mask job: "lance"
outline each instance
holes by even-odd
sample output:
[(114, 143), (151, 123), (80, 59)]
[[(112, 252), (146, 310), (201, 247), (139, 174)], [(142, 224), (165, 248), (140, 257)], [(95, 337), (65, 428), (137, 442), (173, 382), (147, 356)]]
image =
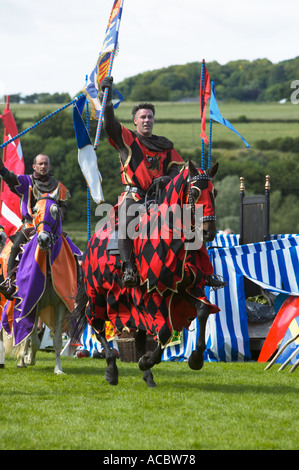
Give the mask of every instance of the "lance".
[[(97, 149), (100, 138), (101, 133), (104, 114), (105, 109), (107, 101), (108, 93), (108, 88), (105, 88), (102, 103), (102, 105), (98, 121), (94, 147), (95, 151)], [(111, 77), (112, 70), (115, 51), (112, 51), (110, 57), (109, 65), (107, 75), (109, 77)]]
[[(90, 240), (91, 236), (91, 198), (89, 186), (87, 184), (87, 226), (88, 236), (88, 240)], [(86, 128), (89, 134), (90, 129), (89, 122), (89, 102), (87, 98), (86, 101)], [(86, 82), (87, 84), (88, 77), (86, 74)]]
[[(201, 79), (202, 95), (201, 110), (201, 115), (203, 115), (204, 108), (205, 94), (205, 61), (203, 58), (202, 63), (202, 67), (201, 74), (202, 72)], [(201, 161), (201, 169), (204, 170), (205, 164), (205, 158), (204, 154), (205, 148), (204, 140), (202, 139)]]
[(63, 106), (57, 110), (51, 113), (40, 120), (33, 125), (18, 134), (7, 141), (0, 145), (0, 149), (5, 147), (11, 143), (12, 142), (21, 137), (49, 119), (68, 107), (78, 100), (80, 97), (84, 96), (84, 94), (80, 94), (75, 98), (71, 101)]

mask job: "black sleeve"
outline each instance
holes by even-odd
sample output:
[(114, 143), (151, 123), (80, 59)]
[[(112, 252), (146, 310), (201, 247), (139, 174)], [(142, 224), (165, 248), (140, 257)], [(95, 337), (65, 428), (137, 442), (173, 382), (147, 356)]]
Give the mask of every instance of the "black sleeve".
[(5, 182), (9, 187), (9, 188), (11, 191), (19, 196), (18, 192), (15, 189), (15, 187), (19, 185), (19, 182), (17, 176), (13, 172), (8, 170), (5, 166), (3, 166), (0, 171), (0, 175)]
[(180, 167), (176, 164), (172, 164), (169, 169), (167, 173), (167, 175), (171, 177), (172, 179), (177, 175), (178, 175), (180, 171)]
[(111, 138), (118, 148), (118, 149), (122, 149), (124, 147), (124, 143), (122, 137), (121, 125), (117, 120), (114, 113), (113, 106), (112, 102), (108, 102), (105, 108), (104, 117), (104, 128), (108, 136)]

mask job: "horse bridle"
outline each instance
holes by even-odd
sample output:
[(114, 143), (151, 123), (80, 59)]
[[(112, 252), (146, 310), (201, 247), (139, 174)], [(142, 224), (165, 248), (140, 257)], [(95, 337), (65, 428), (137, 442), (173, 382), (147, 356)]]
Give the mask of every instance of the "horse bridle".
[[(39, 225), (43, 224), (47, 225), (51, 228), (51, 232), (49, 232), (45, 230), (49, 235), (53, 244), (55, 242), (55, 238), (54, 233), (58, 225), (59, 219), (59, 217), (57, 217), (54, 223), (49, 222), (45, 220), (40, 221), (35, 227), (36, 231), (39, 226)], [(58, 208), (59, 210), (58, 203), (55, 199), (54, 199), (48, 196), (44, 196), (44, 197), (39, 198), (37, 202), (41, 201), (42, 200), (49, 200), (54, 202)], [(58, 237), (56, 236), (56, 238), (60, 238)]]
[[(192, 194), (192, 190), (191, 183), (195, 182), (196, 181), (207, 181), (207, 185), (206, 187), (202, 189), (207, 189), (208, 187), (208, 181), (211, 181), (211, 177), (207, 174), (205, 173), (201, 173), (203, 174), (198, 174), (191, 178), (189, 175), (187, 180), (188, 186), (188, 196), (189, 202), (191, 206), (191, 210), (192, 216), (194, 221), (195, 219), (195, 202)], [(200, 218), (200, 222), (216, 221), (216, 217), (215, 215), (213, 216), (204, 216)], [(197, 190), (201, 192), (201, 188), (196, 188)], [(200, 198), (200, 193), (199, 196)]]

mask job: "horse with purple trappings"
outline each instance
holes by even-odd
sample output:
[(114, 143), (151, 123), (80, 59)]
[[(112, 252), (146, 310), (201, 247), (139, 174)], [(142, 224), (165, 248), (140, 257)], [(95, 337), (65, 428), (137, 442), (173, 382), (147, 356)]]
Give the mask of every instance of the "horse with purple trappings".
[[(38, 336), (38, 323), (39, 319), (53, 331), (53, 345), (55, 352), (55, 364), (54, 373), (62, 374), (60, 355), (62, 344), (62, 333), (66, 326), (66, 313), (73, 310), (77, 289), (77, 280), (78, 258), (81, 254), (80, 250), (74, 245), (67, 235), (63, 233), (59, 207), (57, 202), (58, 196), (55, 191), (50, 194), (38, 194), (37, 201), (34, 211), (34, 221), (35, 233), (27, 244), (23, 245), (16, 273), (15, 285), (16, 289), (12, 301), (7, 301), (3, 311), (0, 326), (1, 336), (5, 332), (8, 338), (12, 336), (14, 346), (22, 346), (18, 367), (24, 367), (35, 364), (36, 356), (40, 343)], [(3, 354), (3, 345), (0, 338), (0, 355)], [(4, 357), (0, 358), (4, 365)]]

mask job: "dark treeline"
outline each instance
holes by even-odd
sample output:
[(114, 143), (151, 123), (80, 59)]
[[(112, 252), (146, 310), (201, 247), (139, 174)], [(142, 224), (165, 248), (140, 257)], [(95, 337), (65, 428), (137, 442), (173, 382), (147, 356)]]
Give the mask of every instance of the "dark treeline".
[[(211, 80), (214, 80), (218, 99), (223, 100), (254, 101), (278, 101), (289, 97), (291, 93), (290, 86), (291, 82), (299, 78), (299, 57), (274, 64), (267, 59), (260, 59), (252, 61), (244, 60), (233, 61), (221, 66), (217, 61), (205, 63)], [(182, 65), (176, 65), (148, 72), (131, 77), (117, 84), (117, 87), (127, 100), (134, 101), (144, 100), (163, 101), (174, 101), (198, 97), (200, 88), (201, 61)]]
[(48, 104), (53, 103), (60, 104), (64, 104), (72, 100), (69, 93), (59, 93), (57, 92), (53, 94), (47, 93), (36, 93), (29, 95), (24, 96), (19, 93), (10, 95), (10, 102), (13, 103), (37, 104)]
[[(215, 81), (217, 98), (221, 100), (256, 101), (277, 101), (290, 97), (291, 91), (290, 86), (292, 81), (299, 79), (299, 56), (293, 59), (286, 60), (275, 64), (267, 59), (258, 59), (253, 61), (243, 60), (232, 61), (222, 65), (215, 61), (205, 63), (211, 79)], [(195, 62), (182, 65), (175, 65), (139, 74), (117, 83), (117, 77), (115, 77), (116, 86), (127, 101), (176, 101), (186, 99), (194, 99), (199, 96), (200, 84), (201, 62)], [(19, 94), (11, 95), (11, 102), (40, 103), (66, 103), (72, 99), (68, 93), (37, 93), (26, 96)]]

